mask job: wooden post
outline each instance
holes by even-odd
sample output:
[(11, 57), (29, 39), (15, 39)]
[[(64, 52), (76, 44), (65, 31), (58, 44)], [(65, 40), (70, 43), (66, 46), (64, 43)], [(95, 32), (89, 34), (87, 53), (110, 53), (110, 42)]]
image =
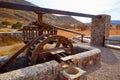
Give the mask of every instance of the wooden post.
[(38, 23), (42, 22), (43, 20), (43, 19), (42, 16), (43, 18), (43, 13), (38, 13)]
[(84, 34), (82, 34), (81, 37), (81, 41), (83, 44), (84, 40), (83, 42)]
[[(43, 22), (43, 14), (45, 13), (38, 12), (34, 12), (38, 14), (38, 25)], [(43, 34), (43, 31), (42, 26), (38, 26), (40, 30), (39, 29), (38, 34), (39, 36)]]

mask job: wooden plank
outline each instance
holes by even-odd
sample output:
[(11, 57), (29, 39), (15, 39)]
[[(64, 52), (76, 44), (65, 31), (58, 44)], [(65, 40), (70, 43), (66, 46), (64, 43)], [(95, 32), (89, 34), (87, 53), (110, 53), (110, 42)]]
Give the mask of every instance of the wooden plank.
[(42, 53), (41, 51), (41, 55), (43, 53), (51, 53), (53, 55), (58, 54), (62, 52), (66, 52), (70, 50), (70, 49), (62, 47), (58, 47), (60, 48), (55, 48), (47, 50), (44, 51), (44, 49)]
[(48, 13), (59, 14), (66, 15), (75, 16), (88, 17), (89, 18), (100, 17), (100, 16), (89, 14), (80, 13), (74, 12), (64, 11), (60, 10), (50, 9), (39, 7), (32, 6), (19, 4), (11, 3), (0, 1), (0, 8), (6, 8), (13, 9), (22, 10), (33, 11), (37, 12), (36, 11), (43, 13)]
[(68, 56), (60, 58), (62, 61), (66, 61), (72, 59), (74, 57), (71, 55), (69, 56)]
[(58, 50), (49, 52), (53, 55), (58, 54), (66, 51), (62, 49), (60, 49)]

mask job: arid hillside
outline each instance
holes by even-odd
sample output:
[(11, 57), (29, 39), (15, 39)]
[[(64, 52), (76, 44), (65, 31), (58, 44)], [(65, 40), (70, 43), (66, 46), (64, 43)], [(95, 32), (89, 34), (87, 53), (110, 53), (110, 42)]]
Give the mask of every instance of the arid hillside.
[[(29, 11), (18, 10), (10, 9), (0, 8), (0, 22), (4, 21), (8, 21), (12, 23), (21, 22), (25, 24), (29, 24), (30, 22), (38, 20), (37, 19), (37, 14), (33, 12)], [(43, 19), (44, 22), (56, 25), (59, 25), (64, 26), (62, 25), (66, 26), (76, 24), (78, 24), (82, 26), (85, 25), (83, 23), (77, 20), (72, 17), (68, 16), (58, 16), (50, 14), (44, 14)], [(1, 1), (13, 3), (26, 5), (33, 6), (37, 6), (27, 1), (23, 0), (0, 0)]]

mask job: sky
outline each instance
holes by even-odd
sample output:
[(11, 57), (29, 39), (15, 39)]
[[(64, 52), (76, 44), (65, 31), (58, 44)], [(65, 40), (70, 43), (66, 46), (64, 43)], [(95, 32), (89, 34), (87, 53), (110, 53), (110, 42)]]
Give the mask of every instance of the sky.
[[(55, 9), (68, 11), (81, 13), (92, 14), (94, 15), (105, 14), (111, 15), (111, 20), (120, 20), (120, 0), (28, 0), (26, 1), (32, 2), (32, 3), (44, 8), (46, 8)], [(90, 22), (91, 20), (90, 18), (80, 17), (73, 17), (81, 21), (86, 22)]]

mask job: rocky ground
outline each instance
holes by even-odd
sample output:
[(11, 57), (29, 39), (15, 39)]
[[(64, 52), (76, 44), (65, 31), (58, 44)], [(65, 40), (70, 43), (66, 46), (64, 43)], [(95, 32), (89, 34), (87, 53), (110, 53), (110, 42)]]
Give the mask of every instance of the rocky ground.
[(87, 76), (88, 80), (120, 80), (120, 50), (111, 49), (109, 48), (99, 47), (97, 48), (101, 49), (102, 53), (101, 51), (101, 62), (100, 63), (93, 66), (89, 66), (86, 70), (87, 72)]

